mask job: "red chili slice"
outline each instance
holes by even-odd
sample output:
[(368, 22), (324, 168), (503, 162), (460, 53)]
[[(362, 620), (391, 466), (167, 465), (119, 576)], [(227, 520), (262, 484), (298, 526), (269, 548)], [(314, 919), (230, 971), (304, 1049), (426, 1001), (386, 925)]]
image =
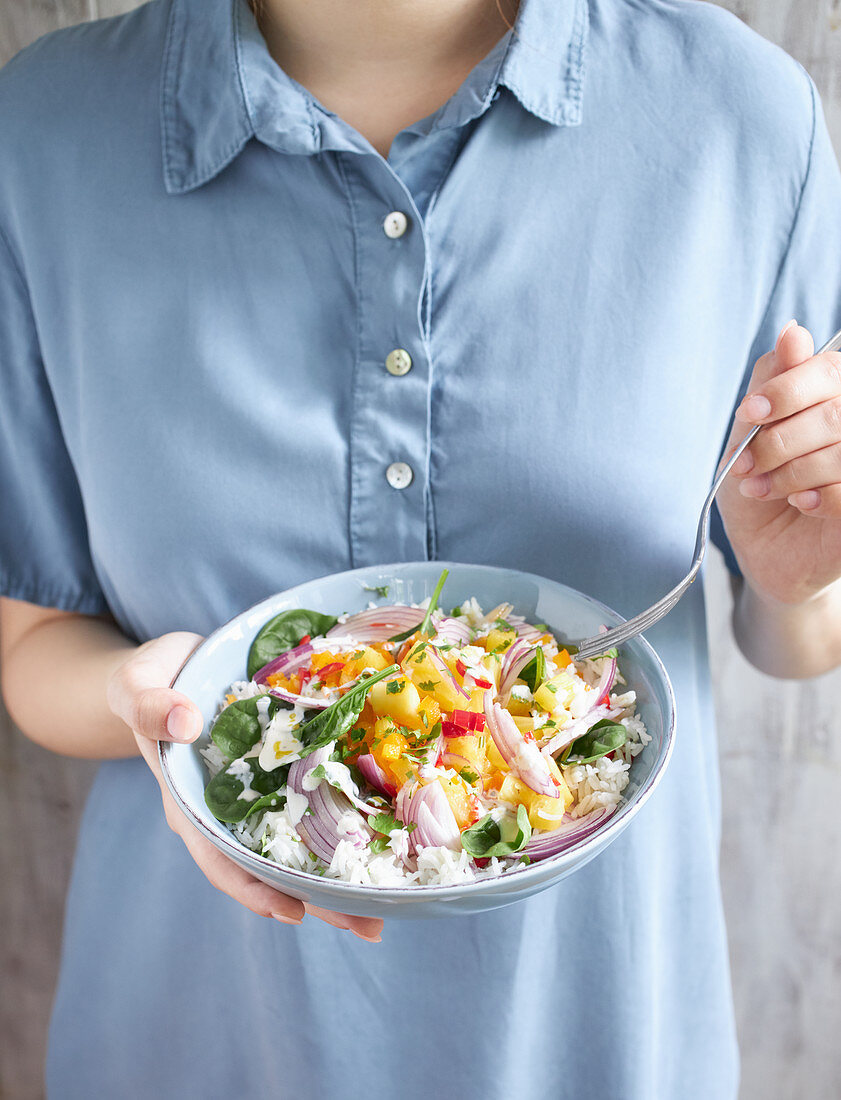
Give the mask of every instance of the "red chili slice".
[(318, 673), (321, 678), (325, 677), (341, 670), (344, 666), (343, 662), (333, 662), (319, 669)]
[(460, 675), (463, 677), (467, 674), (467, 667), (461, 659), (456, 659), (456, 668)]
[(463, 727), (447, 720), (442, 720), (442, 732), (444, 737), (447, 738), (463, 737), (468, 731)]
[(481, 688), (488, 689), (492, 688), (492, 683), (484, 679), (474, 678), (476, 686)]
[(311, 641), (311, 637), (309, 634), (305, 634), (300, 640), (298, 644), (299, 646), (302, 645), (307, 644)]

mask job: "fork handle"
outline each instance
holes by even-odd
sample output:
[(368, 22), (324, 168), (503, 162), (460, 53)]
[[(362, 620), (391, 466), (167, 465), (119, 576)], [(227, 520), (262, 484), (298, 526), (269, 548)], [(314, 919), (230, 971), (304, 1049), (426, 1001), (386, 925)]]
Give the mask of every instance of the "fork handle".
[[(606, 632), (584, 640), (579, 644), (577, 658), (583, 660), (603, 654), (606, 650), (619, 645), (654, 625), (673, 608), (696, 578), (705, 555), (709, 514), (715, 497), (734, 464), (745, 449), (762, 429), (763, 425), (754, 425), (718, 473), (705, 500), (700, 516), (691, 566), (686, 576), (660, 600), (645, 611)], [(841, 329), (814, 354), (841, 350)]]

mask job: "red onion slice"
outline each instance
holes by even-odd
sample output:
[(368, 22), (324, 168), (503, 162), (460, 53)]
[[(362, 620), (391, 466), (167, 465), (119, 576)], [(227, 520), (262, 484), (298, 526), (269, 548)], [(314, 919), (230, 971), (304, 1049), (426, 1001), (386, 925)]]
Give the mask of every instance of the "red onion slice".
[(452, 685), (456, 692), (468, 700), (470, 699), (470, 693), (459, 684), (447, 665), (433, 645), (427, 643), (426, 650), (431, 662), (443, 679), (448, 680)]
[(447, 847), (457, 851), (460, 847), (460, 831), (448, 800), (441, 786), (436, 780), (423, 786), (412, 787), (410, 783), (404, 784), (399, 793), (395, 808), (398, 816), (405, 826), (415, 825), (409, 836), (410, 853), (415, 854), (420, 847)]
[[(314, 752), (302, 760), (295, 761), (289, 769), (287, 784), (295, 792), (307, 798), (310, 812), (302, 817), (297, 826), (297, 831), (312, 852), (329, 864), (340, 841), (346, 839), (355, 847), (362, 848), (369, 842), (372, 834), (366, 822), (347, 797), (324, 780), (312, 791), (303, 790), (303, 781), (307, 774), (320, 764), (327, 764), (331, 748), (327, 746)], [(343, 818), (346, 822), (340, 832), (339, 823)], [(377, 808), (365, 807), (370, 812), (379, 812)], [(354, 815), (349, 822), (348, 815)]]
[(506, 621), (515, 629), (520, 638), (532, 642), (540, 640), (545, 632), (530, 624), (525, 621), (524, 617), (512, 614), (507, 617)]
[(611, 715), (611, 711), (606, 706), (595, 706), (583, 716), (575, 719), (561, 730), (557, 732), (547, 744), (542, 747), (541, 752), (546, 756), (553, 756), (584, 734), (596, 722)]
[(503, 656), (500, 672), (500, 683), (498, 696), (502, 697), (510, 690), (522, 670), (532, 658), (536, 647), (529, 641), (522, 639), (516, 639), (508, 649)]
[(595, 832), (612, 813), (615, 807), (602, 807), (578, 819), (571, 819), (556, 830), (534, 836), (516, 857), (527, 855), (533, 862), (551, 857), (569, 849)]
[(611, 658), (606, 662), (596, 689), (597, 696), (595, 706), (599, 706), (603, 704), (607, 701), (616, 676), (617, 668), (617, 662), (616, 658)]
[(425, 610), (402, 605), (393, 605), (366, 610), (351, 616), (343, 623), (338, 623), (327, 632), (326, 637), (348, 636), (362, 642), (384, 641), (415, 626), (419, 626), (425, 615)]
[(318, 699), (287, 692), (277, 688), (270, 688), (268, 694), (288, 703), (310, 709), (324, 709), (331, 704), (335, 700), (331, 698), (325, 699)]
[(397, 793), (396, 789), (389, 781), (385, 773), (371, 754), (365, 754), (358, 757), (357, 765), (365, 780), (371, 788), (393, 798)]
[(536, 793), (557, 799), (561, 793), (535, 741), (526, 739), (515, 724), (510, 714), (492, 700), (492, 692), (485, 692), (484, 705), (487, 727), (501, 755), (508, 765), (511, 772)]
[(471, 629), (466, 621), (446, 616), (439, 620), (437, 624), (437, 632), (433, 640), (434, 645), (454, 645), (460, 647), (467, 645), (470, 639)]

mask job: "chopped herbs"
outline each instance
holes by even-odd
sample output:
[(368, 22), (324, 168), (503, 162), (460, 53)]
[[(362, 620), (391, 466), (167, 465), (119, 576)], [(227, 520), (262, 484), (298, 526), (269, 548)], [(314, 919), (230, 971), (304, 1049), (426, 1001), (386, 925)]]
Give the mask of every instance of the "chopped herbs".
[(386, 689), (386, 694), (397, 694), (402, 693), (405, 687), (405, 681), (401, 680), (387, 682)]
[(389, 593), (389, 585), (373, 586), (363, 585), (363, 590), (375, 593), (379, 598), (386, 598)]
[(438, 681), (427, 681), (423, 682), (420, 682), (418, 686), (423, 690), (427, 692), (432, 692), (438, 684)]

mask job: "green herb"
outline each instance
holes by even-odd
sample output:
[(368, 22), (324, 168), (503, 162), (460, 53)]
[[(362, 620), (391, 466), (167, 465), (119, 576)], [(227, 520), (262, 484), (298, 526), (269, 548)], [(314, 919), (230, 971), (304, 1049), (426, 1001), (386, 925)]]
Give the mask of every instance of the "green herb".
[(276, 616), (263, 626), (254, 639), (249, 650), (247, 665), (247, 679), (253, 678), (254, 674), (282, 653), (297, 646), (305, 635), (316, 637), (324, 634), (337, 623), (337, 618), (306, 609), (291, 609)]
[(385, 812), (375, 815), (369, 815), (367, 819), (368, 825), (376, 832), (388, 836), (391, 831), (402, 828), (402, 825), (393, 814)]
[(495, 625), (497, 629), (503, 632), (514, 632), (516, 628), (505, 620), (500, 618), (495, 618)]
[(427, 609), (419, 627), (414, 627), (389, 639), (390, 642), (401, 642), (406, 640), (418, 631), (422, 634), (430, 634), (429, 628), (433, 612), (437, 606), (437, 602), (449, 573), (445, 568), (442, 572), (430, 599)]
[(386, 694), (397, 694), (402, 693), (405, 687), (405, 681), (394, 680), (396, 681), (390, 681), (386, 686)]
[(395, 664), (360, 681), (325, 709), (317, 713), (313, 718), (302, 724), (296, 732), (304, 746), (300, 754), (302, 758), (319, 748), (330, 744), (346, 734), (358, 721), (370, 688), (376, 683), (399, 671), (399, 666)]
[(529, 865), (531, 861), (529, 855), (524, 855), (520, 857), (519, 862), (525, 865)]
[(545, 623), (536, 623), (538, 624), (533, 624), (535, 628), (543, 631), (549, 633), (549, 626)]
[(387, 598), (389, 591), (389, 585), (377, 586), (373, 586), (363, 585), (363, 590), (375, 593), (379, 598)]
[(227, 706), (220, 714), (211, 728), (210, 735), (212, 740), (229, 759), (236, 759), (242, 756), (260, 740), (262, 733), (258, 712), (257, 702), (267, 696), (263, 695), (237, 700)]
[(476, 783), (478, 776), (478, 774), (467, 768), (457, 770), (457, 772), (467, 783), (472, 784)]
[(462, 617), (464, 614), (460, 605), (456, 605), (451, 609), (449, 613), (450, 617)]
[[(243, 777), (232, 773), (234, 761), (210, 780), (205, 790), (205, 803), (218, 820), (226, 822), (239, 822), (262, 810), (285, 804), (285, 795), (279, 795), (279, 788), (285, 785), (289, 764), (269, 771), (263, 770), (256, 757), (248, 760), (251, 775), (248, 782), (249, 789), (258, 791), (262, 798), (248, 800), (240, 797), (246, 788)], [(236, 761), (237, 770), (241, 773), (241, 765)]]
[(310, 777), (321, 780), (327, 780), (328, 776), (324, 764), (320, 764), (310, 773)]
[(627, 739), (627, 730), (622, 724), (614, 722), (609, 719), (602, 719), (594, 724), (586, 733), (573, 742), (564, 758), (565, 763), (570, 756), (581, 757), (569, 762), (576, 764), (591, 763), (607, 754), (620, 748), (624, 745)]
[(428, 681), (424, 682), (420, 682), (419, 687), (423, 690), (427, 692), (432, 692), (439, 682), (436, 681)]
[(546, 661), (544, 652), (542, 647), (538, 646), (531, 660), (523, 667), (519, 673), (519, 678), (526, 682), (533, 695), (547, 679), (546, 670)]
[(389, 845), (389, 838), (384, 836), (377, 836), (370, 841), (368, 847), (373, 854), (379, 854), (385, 851)]
[(473, 858), (485, 858), (509, 856), (521, 850), (530, 840), (532, 831), (527, 812), (524, 806), (520, 804), (517, 811), (516, 821), (510, 814), (497, 823), (490, 814), (460, 834), (462, 846)]

